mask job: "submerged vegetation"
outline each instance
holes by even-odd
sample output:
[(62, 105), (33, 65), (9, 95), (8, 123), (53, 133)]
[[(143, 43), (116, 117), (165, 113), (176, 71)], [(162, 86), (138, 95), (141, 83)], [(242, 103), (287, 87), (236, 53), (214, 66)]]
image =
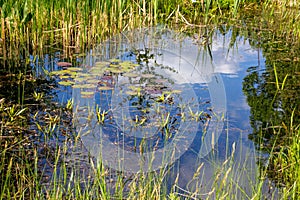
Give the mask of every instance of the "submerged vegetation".
[[(300, 194), (300, 138), (299, 103), (300, 71), (300, 16), (299, 12), (300, 2), (291, 0), (264, 1), (248, 0), (195, 0), (150, 0), (96, 0), (92, 1), (76, 0), (57, 1), (37, 0), (0, 0), (1, 31), (0, 46), (0, 153), (1, 157), (0, 170), (0, 199), (171, 199), (234, 199), (241, 197), (245, 199), (279, 198), (286, 199), (297, 199)], [(117, 33), (158, 24), (175, 28), (197, 38), (206, 38), (202, 45), (209, 46), (212, 33), (216, 30), (222, 34), (231, 33), (232, 46), (239, 36), (249, 39), (253, 47), (261, 49), (266, 60), (266, 70), (262, 72), (258, 65), (248, 69), (249, 74), (244, 78), (243, 90), (251, 110), (250, 122), (254, 132), (248, 136), (256, 145), (259, 155), (258, 163), (260, 171), (256, 181), (249, 179), (249, 189), (242, 188), (232, 180), (234, 176), (240, 176), (248, 171), (240, 164), (243, 171), (239, 174), (234, 170), (235, 152), (239, 151), (234, 144), (226, 149), (226, 157), (220, 165), (215, 164), (215, 172), (211, 178), (211, 188), (204, 188), (201, 174), (205, 173), (204, 166), (200, 162), (190, 183), (195, 189), (191, 192), (179, 187), (176, 167), (164, 168), (152, 173), (126, 174), (108, 169), (88, 155), (82, 155), (84, 163), (67, 162), (82, 144), (72, 125), (73, 102), (69, 99), (63, 99), (63, 105), (54, 102), (61, 97), (56, 96), (54, 88), (72, 87), (84, 89), (82, 95), (88, 97), (93, 94), (90, 87), (94, 85), (93, 80), (86, 80), (80, 64), (81, 53)], [(124, 70), (136, 67), (133, 63), (112, 60), (108, 62), (99, 62), (94, 68), (90, 69), (90, 73), (98, 74), (104, 70), (103, 66), (110, 67), (111, 73), (124, 73), (129, 78), (135, 79), (139, 74)], [(59, 56), (62, 61), (55, 64), (63, 71), (39, 72), (36, 65), (40, 64), (45, 53), (54, 53), (58, 51), (63, 52)], [(103, 80), (98, 89), (103, 92), (113, 90), (109, 80)], [(264, 191), (265, 180), (271, 181), (277, 189), (266, 195)], [(99, 124), (103, 123), (108, 116), (106, 110), (99, 110), (97, 114)], [(162, 116), (161, 126), (165, 128), (170, 116)], [(158, 96), (157, 101), (164, 101), (170, 96)], [(59, 76), (63, 81), (57, 83), (52, 76)], [(145, 79), (150, 79), (152, 74), (143, 74)], [(140, 90), (133, 90), (132, 95), (139, 94)], [(166, 180), (172, 173), (171, 184)], [(211, 154), (212, 163), (217, 155)], [(49, 64), (49, 68), (54, 69), (54, 64)], [(143, 119), (137, 119), (140, 125)], [(115, 62), (119, 65), (111, 67)], [(85, 84), (76, 84), (81, 81)]]

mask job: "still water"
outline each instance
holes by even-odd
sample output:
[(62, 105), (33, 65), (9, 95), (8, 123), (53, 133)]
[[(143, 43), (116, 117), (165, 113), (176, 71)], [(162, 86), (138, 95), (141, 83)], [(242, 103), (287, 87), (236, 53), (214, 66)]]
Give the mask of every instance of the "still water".
[[(203, 198), (207, 196), (214, 184), (216, 174), (220, 173), (222, 178), (227, 171), (232, 184), (237, 184), (247, 192), (251, 186), (256, 184), (258, 173), (255, 148), (248, 136), (252, 131), (249, 120), (250, 110), (242, 89), (244, 78), (248, 74), (247, 70), (254, 66), (259, 70), (264, 70), (265, 61), (260, 49), (252, 48), (248, 40), (242, 37), (237, 37), (233, 42), (230, 30), (226, 35), (216, 32), (210, 37), (187, 36), (172, 30), (161, 28), (152, 28), (123, 33), (114, 37), (95, 48), (88, 51), (86, 56), (77, 60), (78, 65), (67, 68), (57, 64), (62, 61), (56, 56), (44, 59), (44, 68), (50, 71), (65, 70), (65, 77), (56, 75), (59, 86), (57, 93), (57, 101), (64, 104), (70, 99), (74, 100), (73, 111), (73, 123), (76, 134), (80, 134), (83, 148), (79, 150), (102, 162), (109, 168), (126, 173), (149, 172), (161, 169), (167, 166), (173, 166), (166, 179), (173, 180), (178, 176), (178, 182), (176, 186), (179, 192), (193, 192), (196, 186), (203, 188), (198, 198)], [(76, 154), (69, 159), (76, 159)], [(226, 160), (230, 160), (230, 164), (226, 164)], [(72, 67), (76, 68), (70, 71)]]

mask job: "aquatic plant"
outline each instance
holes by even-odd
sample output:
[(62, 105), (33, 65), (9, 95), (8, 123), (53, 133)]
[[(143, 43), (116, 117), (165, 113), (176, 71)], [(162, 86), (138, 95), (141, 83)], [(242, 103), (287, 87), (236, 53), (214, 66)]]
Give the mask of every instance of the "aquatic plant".
[[(282, 198), (297, 198), (299, 194), (299, 142), (298, 107), (289, 101), (297, 98), (297, 90), (291, 88), (299, 87), (298, 54), (300, 32), (298, 7), (300, 2), (287, 0), (273, 1), (232, 1), (228, 0), (208, 1), (173, 0), (129, 1), (114, 0), (110, 1), (89, 1), (73, 0), (66, 1), (26, 0), (16, 1), (9, 0), (0, 2), (1, 28), (1, 71), (8, 74), (1, 74), (0, 115), (0, 150), (1, 154), (0, 175), (0, 199), (90, 199), (130, 198), (135, 199), (176, 199), (223, 198), (234, 199), (239, 195), (246, 199), (263, 199), (263, 188), (265, 178), (274, 180), (280, 188)], [(79, 145), (80, 131), (76, 136), (72, 131), (70, 120), (74, 103), (69, 99), (65, 107), (58, 107), (48, 102), (52, 98), (48, 91), (56, 84), (34, 78), (29, 65), (29, 55), (42, 53), (49, 46), (64, 50), (72, 60), (74, 51), (99, 42), (115, 33), (125, 30), (157, 24), (158, 23), (180, 24), (180, 31), (187, 31), (189, 27), (195, 28), (190, 32), (192, 36), (196, 32), (201, 37), (206, 37), (202, 45), (209, 45), (210, 29), (196, 29), (203, 27), (208, 27), (213, 23), (223, 23), (218, 28), (221, 33), (231, 31), (233, 42), (239, 34), (251, 38), (253, 47), (263, 48), (266, 57), (280, 58), (280, 62), (270, 63), (271, 72), (266, 75), (265, 88), (274, 97), (270, 103), (264, 96), (250, 96), (256, 92), (245, 85), (245, 91), (249, 93), (249, 103), (251, 107), (262, 106), (263, 112), (253, 113), (253, 118), (263, 123), (265, 129), (258, 128), (250, 137), (259, 145), (261, 151), (270, 153), (268, 163), (260, 162), (262, 171), (256, 182), (249, 179), (249, 190), (242, 188), (239, 182), (235, 182), (234, 176), (242, 177), (234, 163), (236, 151), (233, 144), (232, 151), (222, 163), (217, 160), (209, 160), (215, 165), (215, 172), (212, 178), (213, 185), (205, 193), (201, 175), (206, 173), (205, 166), (200, 162), (190, 184), (195, 186), (195, 190), (187, 191), (178, 184), (178, 175), (172, 166), (150, 174), (142, 173), (131, 175), (110, 171), (101, 162), (97, 163), (87, 156), (91, 170), (90, 174), (77, 171), (81, 166), (67, 161), (69, 147)], [(57, 84), (82, 90), (82, 95), (87, 98), (93, 95), (93, 90), (104, 91), (113, 90), (113, 75), (121, 74), (129, 78), (154, 79), (154, 74), (131, 72), (134, 67), (133, 63), (128, 63), (112, 60), (108, 62), (99, 62), (87, 73), (83, 68), (71, 67), (71, 62), (57, 62), (57, 66), (64, 68), (62, 71), (49, 73), (63, 79)], [(152, 94), (154, 86), (149, 86), (143, 89), (133, 88), (125, 92), (132, 96), (140, 96), (146, 93), (153, 95), (158, 102), (163, 102), (170, 98), (170, 93), (163, 91), (157, 96)], [(161, 115), (161, 127), (165, 128), (167, 138), (171, 136), (167, 125), (170, 120), (170, 115)], [(276, 115), (272, 109), (274, 105), (281, 105), (285, 110), (285, 115)], [(107, 111), (98, 110), (97, 115), (99, 123), (105, 122)], [(165, 180), (168, 174), (174, 172), (175, 179), (170, 189)], [(99, 86), (95, 87), (94, 77), (105, 72), (109, 74), (98, 81)], [(203, 112), (193, 112), (189, 113), (193, 120), (199, 120)], [(252, 79), (255, 86), (259, 73), (252, 72), (247, 78)], [(63, 146), (57, 146), (58, 136), (66, 136), (63, 140)], [(145, 118), (136, 119), (137, 124), (141, 126), (145, 124)], [(281, 136), (282, 140), (275, 137), (271, 140), (258, 140), (269, 138), (271, 134)], [(38, 146), (34, 146), (33, 142), (39, 139), (46, 140)], [(232, 23), (232, 19), (237, 20), (234, 28), (225, 25)], [(259, 12), (246, 12), (255, 7)], [(21, 64), (17, 62), (21, 57), (26, 59)], [(247, 169), (244, 165), (242, 161), (239, 164), (242, 169)], [(44, 170), (45, 162), (51, 166)], [(277, 199), (275, 195), (264, 198)], [(181, 113), (183, 121), (187, 114)], [(143, 142), (139, 147), (145, 151)], [(272, 126), (268, 126), (271, 117)], [(85, 174), (84, 180), (79, 176)], [(267, 113), (264, 108), (270, 108)], [(157, 113), (161, 113), (157, 106)], [(224, 16), (229, 17), (222, 21)], [(251, 22), (246, 18), (252, 18)], [(248, 177), (253, 176), (249, 172)]]

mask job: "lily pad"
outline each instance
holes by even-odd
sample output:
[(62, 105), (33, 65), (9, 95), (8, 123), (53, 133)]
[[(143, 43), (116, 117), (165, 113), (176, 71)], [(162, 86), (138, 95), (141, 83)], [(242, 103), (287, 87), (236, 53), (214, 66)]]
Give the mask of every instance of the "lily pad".
[(73, 85), (73, 88), (90, 89), (92, 89), (96, 88), (96, 85), (94, 84), (75, 84), (77, 85)]
[(114, 88), (113, 87), (105, 86), (99, 86), (98, 89), (100, 91), (109, 90), (113, 90)]
[(136, 73), (132, 73), (126, 72), (128, 73), (124, 73), (123, 76), (131, 78), (135, 78), (139, 76), (140, 75)]
[(71, 77), (68, 75), (62, 75), (58, 77), (61, 79), (69, 79)]
[(92, 98), (94, 96), (92, 95), (81, 95), (81, 98)]
[(156, 79), (155, 82), (158, 83), (164, 83), (168, 81), (167, 79)]
[(86, 83), (87, 82), (89, 84), (98, 84), (99, 80), (95, 79), (87, 79)]
[(113, 79), (113, 77), (111, 76), (107, 76), (109, 75), (101, 77), (101, 80), (106, 81), (112, 81)]
[(67, 70), (75, 72), (82, 71), (83, 71), (83, 69), (78, 67), (68, 67)]
[(70, 86), (75, 84), (75, 82), (71, 81), (61, 81), (57, 83), (64, 86)]
[(105, 68), (94, 68), (96, 67), (93, 68), (89, 70), (89, 74), (96, 75), (101, 75), (105, 72)]
[(146, 78), (154, 78), (156, 76), (153, 74), (142, 74), (141, 77)]
[(121, 60), (117, 59), (110, 59), (109, 62), (113, 63), (117, 63), (121, 62)]
[(83, 83), (82, 88), (88, 89), (92, 89), (97, 87), (96, 86), (95, 84), (84, 84)]
[(122, 67), (118, 64), (110, 64), (109, 67), (112, 68), (117, 68)]
[(61, 75), (65, 74), (64, 70), (59, 70), (61, 71), (54, 71), (50, 72), (50, 75), (53, 76), (57, 75)]
[(86, 78), (84, 77), (77, 77), (76, 76), (75, 81), (79, 83), (84, 83), (82, 82), (86, 81)]
[(175, 94), (179, 94), (183, 92), (180, 90), (172, 90), (171, 93)]
[(87, 73), (86, 73), (78, 72), (77, 75), (77, 77), (86, 77), (91, 75)]
[(124, 73), (124, 70), (117, 68), (109, 68), (109, 70), (108, 71), (112, 73), (119, 74), (120, 73)]
[(67, 67), (72, 66), (72, 63), (66, 62), (57, 62), (57, 66), (62, 67)]
[(81, 91), (81, 95), (85, 95), (89, 96), (94, 95), (95, 92), (93, 91)]
[(136, 91), (128, 90), (125, 92), (127, 95), (131, 95), (134, 96), (138, 94), (138, 92)]
[(127, 87), (129, 88), (129, 89), (133, 91), (138, 91), (142, 90), (142, 87), (138, 86), (131, 85)]
[(121, 62), (120, 64), (123, 68), (127, 68), (134, 69), (135, 68), (135, 64), (130, 61), (123, 61), (125, 62)]
[(100, 62), (96, 62), (95, 64), (95, 67), (98, 67), (96, 68), (100, 67), (98, 68), (107, 67), (110, 63), (111, 62), (104, 61)]

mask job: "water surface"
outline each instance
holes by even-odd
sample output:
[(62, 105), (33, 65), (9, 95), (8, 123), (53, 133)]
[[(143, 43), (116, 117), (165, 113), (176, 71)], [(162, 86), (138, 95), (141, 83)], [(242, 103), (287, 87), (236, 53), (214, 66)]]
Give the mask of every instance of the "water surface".
[[(252, 48), (247, 39), (242, 37), (237, 37), (233, 43), (230, 30), (226, 35), (215, 32), (211, 38), (190, 37), (172, 30), (159, 28), (152, 28), (123, 33), (112, 38), (108, 41), (89, 51), (84, 59), (78, 61), (80, 69), (75, 76), (67, 81), (73, 80), (72, 86), (60, 86), (61, 90), (57, 93), (58, 101), (65, 103), (69, 98), (73, 98), (74, 102), (73, 110), (74, 116), (73, 122), (77, 133), (81, 135), (81, 139), (85, 151), (98, 161), (102, 161), (106, 166), (115, 170), (131, 173), (144, 172), (156, 170), (166, 166), (173, 166), (172, 173), (168, 179), (174, 180), (179, 172), (178, 190), (182, 192), (186, 191), (193, 192), (195, 185), (200, 185), (203, 189), (201, 197), (206, 197), (213, 187), (215, 174), (219, 171), (232, 168), (230, 174), (231, 180), (250, 193), (250, 185), (255, 185), (258, 170), (255, 161), (256, 152), (253, 143), (247, 137), (252, 131), (249, 119), (250, 115), (250, 110), (242, 89), (244, 77), (248, 75), (248, 69), (254, 66), (263, 71), (265, 60), (260, 49)], [(223, 164), (231, 155), (234, 163), (225, 169)], [(201, 174), (197, 177), (194, 176), (202, 162)], [(61, 69), (56, 63), (60, 59), (54, 59), (54, 70)]]

